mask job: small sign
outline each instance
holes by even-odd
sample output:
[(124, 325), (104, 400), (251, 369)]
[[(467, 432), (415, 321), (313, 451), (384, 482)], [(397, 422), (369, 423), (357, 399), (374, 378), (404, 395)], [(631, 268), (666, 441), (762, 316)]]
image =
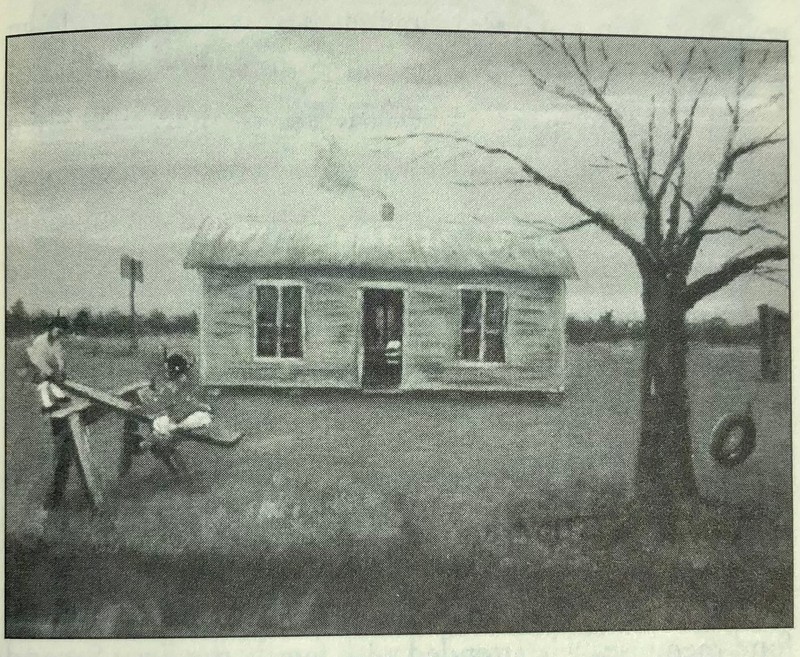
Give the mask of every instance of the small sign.
[(143, 284), (143, 262), (140, 260), (132, 258), (126, 254), (121, 257), (121, 276), (124, 278), (133, 279)]
[(143, 283), (143, 264), (141, 260), (133, 259), (132, 262), (132, 269), (133, 275), (138, 282)]

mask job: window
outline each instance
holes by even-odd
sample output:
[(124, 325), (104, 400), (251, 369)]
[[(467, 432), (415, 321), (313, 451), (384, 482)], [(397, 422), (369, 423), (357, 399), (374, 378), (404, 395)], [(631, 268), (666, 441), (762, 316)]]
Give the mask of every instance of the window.
[(255, 342), (257, 358), (303, 358), (303, 287), (298, 284), (265, 284), (257, 283), (255, 289)]
[(465, 361), (488, 362), (501, 363), (505, 361), (506, 298), (504, 293), (499, 291), (472, 289), (461, 289), (461, 298), (462, 319), (461, 326), (461, 359)]

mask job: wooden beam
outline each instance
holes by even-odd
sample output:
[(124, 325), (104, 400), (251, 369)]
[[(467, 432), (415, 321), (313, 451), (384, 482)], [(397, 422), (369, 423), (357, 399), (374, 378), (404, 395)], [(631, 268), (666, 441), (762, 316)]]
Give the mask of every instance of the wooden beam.
[(102, 493), (94, 474), (91, 462), (90, 451), (85, 429), (78, 413), (73, 413), (69, 417), (71, 436), (76, 451), (78, 470), (83, 484), (87, 492), (92, 509), (96, 510), (101, 507), (103, 502)]
[(88, 409), (94, 405), (92, 401), (85, 399), (79, 399), (72, 402), (67, 406), (54, 411), (50, 413), (50, 419), (63, 419), (68, 417), (75, 413), (79, 413)]
[[(111, 394), (100, 391), (75, 381), (67, 380), (61, 386), (73, 393), (86, 398), (109, 409), (120, 413), (124, 416), (151, 425), (158, 415), (148, 413), (137, 405)], [(179, 440), (187, 440), (220, 446), (233, 447), (243, 438), (243, 432), (228, 429), (216, 422), (208, 428), (196, 431), (188, 430), (175, 430), (175, 437)], [(128, 393), (131, 392), (132, 387), (128, 387)]]
[[(54, 419), (61, 419), (69, 417), (72, 413), (88, 411), (91, 409), (92, 421), (97, 421), (108, 412), (108, 408), (94, 402), (97, 401), (86, 398), (81, 398), (75, 400), (65, 407), (57, 410), (50, 413), (50, 417)], [(149, 386), (149, 382), (145, 381), (127, 385), (112, 394), (126, 401), (131, 401), (127, 398), (142, 388)], [(68, 388), (65, 381), (64, 387)], [(92, 422), (85, 422), (88, 424)]]
[(121, 398), (126, 399), (133, 393), (137, 393), (138, 391), (151, 385), (151, 381), (140, 381), (125, 386), (121, 388), (113, 393), (116, 396)]
[(86, 398), (110, 408), (125, 415), (143, 422), (153, 422), (156, 416), (148, 413), (138, 406), (115, 395), (98, 390), (84, 384), (70, 380), (65, 380), (62, 385), (64, 388), (73, 393)]

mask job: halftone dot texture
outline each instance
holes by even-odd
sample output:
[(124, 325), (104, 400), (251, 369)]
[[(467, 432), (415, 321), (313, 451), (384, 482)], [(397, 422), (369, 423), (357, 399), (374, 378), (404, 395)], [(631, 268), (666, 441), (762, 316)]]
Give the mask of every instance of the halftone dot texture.
[[(41, 555), (38, 568), (12, 566), (24, 581), (57, 567), (59, 574), (47, 590), (60, 592), (61, 617), (12, 595), (11, 611), (19, 619), (39, 617), (39, 629), (23, 623), (16, 632), (86, 635), (259, 634), (494, 629), (645, 626), (650, 612), (629, 607), (630, 597), (616, 611), (567, 622), (548, 601), (554, 581), (540, 569), (592, 561), (599, 528), (573, 519), (605, 511), (630, 489), (636, 449), (638, 347), (593, 344), (569, 348), (567, 390), (562, 406), (503, 400), (251, 392), (226, 392), (210, 399), (222, 419), (248, 433), (232, 451), (184, 442), (179, 448), (189, 470), (183, 480), (173, 478), (162, 464), (146, 454), (135, 458), (129, 475), (116, 479), (122, 421), (113, 415), (90, 428), (89, 442), (106, 501), (106, 512), (91, 519), (73, 466), (64, 507), (48, 517), (43, 536), (57, 560)], [(718, 499), (761, 504), (784, 523), (791, 518), (790, 392), (786, 383), (768, 384), (758, 378), (759, 356), (754, 348), (698, 346), (692, 351), (690, 377), (695, 464), (703, 493)], [(20, 386), (8, 397), (7, 532), (14, 545), (28, 536), (30, 519), (52, 476), (51, 440), (32, 391)], [(131, 359), (125, 339), (94, 339), (71, 347), (71, 375), (105, 390), (148, 375), (147, 356), (158, 357), (158, 340), (144, 336), (139, 357)], [(755, 400), (759, 445), (749, 460), (733, 471), (719, 469), (708, 453), (709, 436), (718, 416)], [(474, 617), (445, 603), (467, 593), (490, 606)], [(542, 604), (517, 608), (518, 586), (542, 596)], [(575, 583), (559, 580), (558, 588), (571, 600), (584, 599)], [(766, 536), (770, 550), (791, 545), (779, 534)], [(170, 345), (197, 349), (192, 339), (171, 340)], [(672, 621), (685, 627), (693, 617), (676, 615)], [(87, 599), (80, 605), (68, 602), (79, 591)], [(103, 561), (102, 554), (128, 555)]]
[[(231, 30), (67, 34), (9, 39), (8, 64), (8, 282), (10, 299), (23, 298), (29, 309), (61, 307), (73, 312), (86, 304), (103, 311), (119, 306), (125, 289), (110, 282), (97, 285), (97, 272), (116, 272), (121, 251), (143, 260), (148, 282), (139, 289), (141, 311), (186, 312), (188, 299), (199, 300), (197, 276), (181, 267), (190, 241), (203, 220), (233, 222), (248, 218), (263, 219), (320, 178), (375, 192), (393, 186), (431, 196), (429, 190), (455, 190), (468, 197), (477, 235), (482, 226), (548, 228), (550, 224), (566, 225), (585, 218), (553, 192), (533, 184), (496, 183), (525, 178), (519, 166), (507, 157), (480, 152), (468, 144), (425, 138), (390, 143), (384, 137), (426, 132), (447, 133), (510, 150), (546, 175), (570, 188), (588, 207), (608, 214), (641, 239), (643, 213), (632, 178), (616, 165), (626, 159), (618, 137), (601, 115), (536, 87), (524, 64), (555, 86), (588, 95), (570, 64), (531, 35)], [(640, 159), (653, 105), (656, 109), (655, 170), (661, 172), (670, 149), (672, 81), (659, 68), (663, 51), (679, 75), (693, 45), (692, 66), (677, 88), (682, 121), (710, 65), (714, 71), (696, 111), (684, 195), (696, 205), (712, 180), (730, 125), (725, 99), (734, 98), (739, 42), (610, 38), (585, 39), (594, 82), (603, 86), (607, 67), (602, 50), (616, 66), (607, 87), (608, 99), (628, 128), (633, 151)], [(629, 253), (601, 230), (590, 228), (565, 236), (580, 277), (566, 301), (569, 314), (596, 317), (610, 309), (619, 317), (635, 319), (641, 315), (639, 280)], [(749, 42), (748, 77), (738, 144), (761, 138), (785, 121), (786, 57), (782, 43)], [(776, 145), (737, 163), (728, 190), (747, 203), (762, 203), (781, 193), (787, 178), (785, 147)], [(743, 322), (753, 319), (753, 308), (766, 297), (785, 309), (789, 295), (763, 278), (749, 276), (708, 298), (699, 314)], [(726, 232), (706, 241), (697, 259), (698, 275), (745, 247), (745, 242)], [(715, 227), (732, 224), (745, 228), (752, 219), (785, 233), (787, 214), (778, 207), (766, 215), (745, 215), (728, 208)], [(330, 138), (339, 143), (340, 167), (326, 167)], [(747, 243), (762, 243), (768, 237), (758, 230), (747, 236)], [(62, 262), (69, 262), (74, 276), (64, 277)], [(576, 41), (567, 42), (580, 57)]]
[[(584, 83), (551, 38), (548, 46), (530, 35), (237, 31), (52, 36), (13, 40), (9, 52), (9, 236), (39, 247), (9, 252), (10, 278), (45, 304), (109, 303), (102, 286), (77, 284), (118, 266), (119, 246), (135, 243), (144, 251), (147, 304), (186, 303), (185, 254), (223, 266), (196, 299), (205, 310), (204, 340), (220, 347), (200, 357), (202, 368), (229, 381), (266, 384), (208, 392), (218, 417), (247, 435), (234, 450), (182, 443), (187, 472), (177, 479), (147, 453), (137, 457), (125, 479), (116, 478), (122, 421), (112, 415), (90, 428), (91, 453), (106, 501), (104, 513), (90, 518), (73, 469), (64, 506), (45, 519), (37, 569), (22, 549), (6, 610), (21, 635), (274, 634), (786, 625), (792, 605), (755, 611), (728, 579), (722, 596), (713, 577), (681, 579), (665, 602), (623, 568), (637, 554), (613, 552), (603, 515), (632, 493), (639, 429), (640, 345), (567, 345), (562, 404), (481, 395), (363, 395), (357, 388), (361, 313), (353, 294), (334, 325), (310, 303), (306, 308), (305, 382), (291, 382), (291, 369), (253, 357), (252, 268), (262, 277), (313, 281), (311, 266), (331, 268), (326, 284), (345, 273), (359, 286), (356, 269), (389, 260), (394, 272), (413, 267), (416, 286), (448, 266), (447, 234), (464, 246), (450, 251), (449, 291), (471, 276), (517, 274), (568, 277), (567, 300), (580, 315), (613, 307), (641, 313), (639, 278), (631, 255), (596, 227), (562, 236), (571, 253), (525, 240), (587, 218), (581, 203), (637, 240), (643, 239), (642, 208), (624, 147), (602, 113), (569, 96)], [(734, 578), (749, 591), (780, 579), (791, 560), (790, 386), (760, 380), (757, 348), (697, 345), (690, 349), (688, 380), (694, 465), (702, 495), (738, 504), (758, 503), (777, 529), (757, 544), (775, 558), (777, 575)], [(654, 150), (648, 184), (657, 189), (677, 118), (683, 121), (706, 78), (688, 155), (680, 226), (685, 229), (718, 174), (740, 58), (739, 43), (620, 39), (568, 41), (574, 58), (584, 61), (628, 128), (633, 156), (645, 168)], [(725, 199), (691, 276), (708, 275), (734, 254), (780, 242), (788, 224), (785, 209), (767, 202), (782, 194), (787, 175), (783, 145), (732, 169)], [(52, 473), (50, 435), (30, 389), (11, 379), (7, 399), (7, 539), (24, 544)], [(749, 44), (738, 145), (765, 138), (785, 119), (785, 51), (781, 44)], [(68, 345), (70, 377), (107, 391), (148, 376), (159, 363), (159, 337), (143, 335), (139, 353), (131, 356), (124, 338), (72, 339)], [(708, 437), (718, 417), (752, 402), (757, 410), (758, 444), (753, 456), (734, 471), (721, 471), (708, 454)], [(751, 319), (758, 301), (785, 302), (784, 289), (740, 281), (704, 306)], [(309, 226), (337, 231), (323, 203), (308, 216), (307, 188), (321, 189), (335, 211), (337, 195), (357, 199), (364, 216), (346, 218), (347, 230), (311, 240)], [(532, 174), (508, 153), (489, 153), (467, 142), (427, 136), (388, 142), (382, 137), (426, 132), (464, 135), (478, 143), (505, 148), (574, 192), (576, 203)], [(352, 392), (312, 391), (330, 372), (313, 364), (343, 341), (351, 345), (346, 365), (334, 373)], [(429, 316), (451, 327), (450, 359), (457, 357), (459, 306)], [(168, 344), (201, 355), (197, 336), (167, 337)], [(443, 231), (426, 224), (424, 240), (416, 232), (434, 200)], [(64, 267), (64, 232), (85, 256)], [(321, 137), (333, 134), (345, 145), (333, 164)], [(692, 597), (695, 585), (713, 589), (714, 605), (701, 605)], [(385, 202), (396, 203), (394, 225), (380, 223)], [(767, 204), (756, 225), (742, 206)], [(276, 236), (267, 229), (294, 220), (304, 223)], [(423, 365), (433, 372), (453, 365), (441, 356)], [(26, 343), (12, 340), (8, 353), (20, 354)], [(265, 250), (293, 257), (262, 261)], [(359, 238), (355, 222), (375, 232)], [(413, 214), (407, 235), (397, 233)], [(674, 114), (671, 87), (679, 86)]]

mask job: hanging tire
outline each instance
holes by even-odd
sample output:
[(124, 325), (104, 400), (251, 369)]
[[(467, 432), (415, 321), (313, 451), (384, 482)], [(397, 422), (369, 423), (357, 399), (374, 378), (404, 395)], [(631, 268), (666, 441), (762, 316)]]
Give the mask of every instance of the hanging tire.
[[(710, 450), (712, 457), (722, 466), (730, 469), (742, 463), (748, 458), (755, 448), (756, 442), (756, 428), (752, 416), (746, 413), (732, 413), (723, 416), (713, 429)], [(735, 437), (737, 430), (739, 435)]]

